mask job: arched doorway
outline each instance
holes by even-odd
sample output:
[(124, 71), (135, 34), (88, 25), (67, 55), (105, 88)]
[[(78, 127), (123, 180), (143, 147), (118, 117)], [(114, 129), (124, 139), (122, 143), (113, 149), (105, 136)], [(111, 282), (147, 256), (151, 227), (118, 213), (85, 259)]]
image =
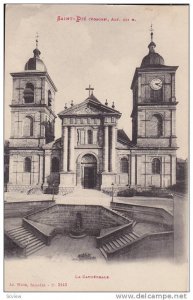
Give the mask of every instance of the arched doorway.
[(88, 189), (92, 189), (96, 188), (97, 182), (97, 161), (94, 155), (90, 154), (87, 154), (83, 156), (81, 162), (81, 183), (83, 188)]

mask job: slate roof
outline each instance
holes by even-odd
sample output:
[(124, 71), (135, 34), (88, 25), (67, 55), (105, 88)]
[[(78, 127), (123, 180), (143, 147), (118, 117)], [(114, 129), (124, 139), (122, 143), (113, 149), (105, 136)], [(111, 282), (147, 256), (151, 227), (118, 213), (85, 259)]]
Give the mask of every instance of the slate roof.
[(123, 129), (118, 129), (117, 132), (117, 140), (120, 142), (131, 146), (131, 141)]

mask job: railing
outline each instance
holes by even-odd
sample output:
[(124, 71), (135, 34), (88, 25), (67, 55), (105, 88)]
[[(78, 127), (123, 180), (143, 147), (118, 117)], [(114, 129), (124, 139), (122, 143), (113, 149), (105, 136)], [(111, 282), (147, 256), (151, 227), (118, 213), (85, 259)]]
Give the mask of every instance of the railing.
[(113, 229), (109, 232), (98, 237), (96, 237), (97, 248), (101, 247), (103, 244), (113, 239), (114, 238), (116, 238), (120, 236), (120, 235), (125, 233), (126, 232), (131, 231), (132, 227), (132, 223), (134, 222), (130, 222), (129, 224), (124, 224), (126, 225), (119, 226), (119, 228), (113, 230)]
[(158, 223), (167, 225), (171, 227), (172, 230), (173, 226), (173, 216), (169, 212), (162, 208), (137, 205), (122, 203), (113, 202), (112, 204), (111, 202), (111, 208), (117, 210), (121, 212), (122, 211), (127, 212), (131, 218), (136, 220), (138, 221), (143, 220), (155, 223)]
[(4, 214), (5, 218), (14, 217), (24, 217), (27, 215), (35, 213), (42, 209), (45, 209), (53, 205), (55, 202), (51, 200), (43, 200), (41, 201), (28, 201), (8, 202), (4, 203)]
[[(172, 231), (165, 231), (167, 232), (152, 233), (143, 235), (127, 245), (125, 245), (116, 249), (117, 250), (112, 249), (112, 251), (108, 253), (107, 252), (108, 258), (109, 259), (110, 259), (118, 255), (125, 254), (127, 253), (129, 256), (129, 251), (136, 249), (138, 249), (136, 248), (142, 244), (143, 246), (145, 242), (149, 240), (153, 243), (153, 241), (158, 240), (163, 240), (163, 238), (172, 238), (172, 240), (174, 236), (174, 232)], [(158, 252), (159, 254), (159, 249)]]
[(48, 234), (39, 229), (35, 224), (30, 224), (32, 223), (28, 220), (24, 218), (23, 218), (22, 222), (22, 226), (33, 234), (43, 242), (47, 245), (50, 245), (51, 241), (51, 240), (55, 234), (54, 233), (54, 229), (49, 233)]

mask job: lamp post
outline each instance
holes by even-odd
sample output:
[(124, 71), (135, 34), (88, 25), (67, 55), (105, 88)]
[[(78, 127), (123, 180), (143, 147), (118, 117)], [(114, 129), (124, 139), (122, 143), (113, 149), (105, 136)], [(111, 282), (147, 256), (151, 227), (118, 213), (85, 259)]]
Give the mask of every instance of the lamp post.
[(114, 190), (114, 183), (111, 184), (112, 188), (112, 198), (111, 202), (113, 203)]
[(54, 191), (55, 183), (53, 183), (52, 186), (53, 186), (52, 195), (52, 201), (54, 201), (54, 195), (55, 189)]

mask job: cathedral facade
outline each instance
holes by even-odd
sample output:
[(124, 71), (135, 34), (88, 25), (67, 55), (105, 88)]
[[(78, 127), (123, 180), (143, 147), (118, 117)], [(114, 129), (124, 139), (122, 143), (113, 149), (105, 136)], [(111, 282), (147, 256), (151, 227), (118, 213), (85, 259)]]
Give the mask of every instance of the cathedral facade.
[(13, 80), (13, 95), (11, 105), (11, 136), (9, 142), (9, 179), (7, 187), (8, 191), (28, 191), (36, 189), (49, 193), (55, 188), (62, 194), (68, 193), (77, 187), (96, 189), (109, 189), (113, 183), (117, 188), (124, 188), (148, 189), (154, 187), (164, 188), (176, 184), (176, 107), (177, 103), (175, 95), (175, 74), (177, 66), (165, 66), (164, 59), (155, 50), (156, 45), (153, 41), (153, 36), (151, 32), (151, 41), (148, 47), (150, 52), (143, 59), (140, 67), (136, 68), (131, 85), (133, 94), (132, 127), (132, 137), (131, 141), (124, 131), (118, 129), (118, 123), (121, 113), (115, 109), (114, 103), (111, 108), (107, 103), (101, 103), (93, 93), (93, 89), (89, 86), (89, 97), (75, 106), (72, 101), (70, 108), (65, 107), (58, 115), (61, 120), (62, 137), (55, 141), (55, 120), (57, 116), (54, 109), (56, 87), (47, 71), (46, 66), (40, 58), (40, 53), (37, 43), (34, 52), (34, 56), (28, 60), (23, 71), (11, 73)]

